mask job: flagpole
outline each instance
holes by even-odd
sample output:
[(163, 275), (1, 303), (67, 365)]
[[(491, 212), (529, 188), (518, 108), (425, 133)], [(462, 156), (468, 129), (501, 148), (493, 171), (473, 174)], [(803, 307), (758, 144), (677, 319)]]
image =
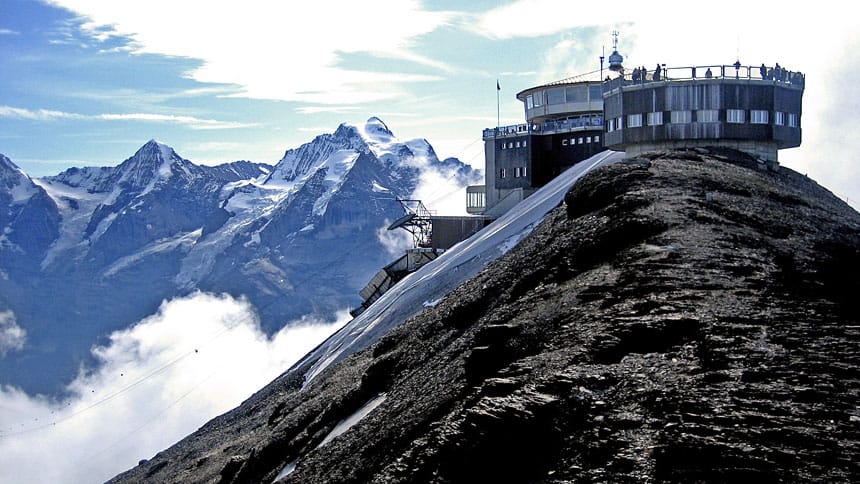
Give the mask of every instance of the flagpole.
[(497, 81), (497, 129), (496, 131), (498, 136), (498, 133), (500, 129), (500, 86), (498, 78)]

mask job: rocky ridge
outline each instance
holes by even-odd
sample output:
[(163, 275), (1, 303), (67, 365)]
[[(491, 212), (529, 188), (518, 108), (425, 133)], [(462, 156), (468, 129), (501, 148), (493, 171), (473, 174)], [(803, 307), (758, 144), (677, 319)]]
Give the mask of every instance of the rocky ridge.
[(373, 346), (346, 358), (302, 389), (302, 368), (293, 368), (230, 413), (218, 417), (187, 438), (111, 482), (500, 482), (717, 482), (749, 480), (855, 482), (860, 474), (860, 306), (852, 290), (860, 265), (860, 215), (812, 181), (786, 168), (772, 173), (738, 152), (699, 149), (652, 153), (611, 165), (584, 177), (532, 235), (442, 301), (388, 333)]

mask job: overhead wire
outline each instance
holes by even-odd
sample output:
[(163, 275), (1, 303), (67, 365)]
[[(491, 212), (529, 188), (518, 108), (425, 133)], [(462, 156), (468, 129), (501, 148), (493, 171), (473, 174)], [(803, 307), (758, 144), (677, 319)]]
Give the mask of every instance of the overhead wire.
[(199, 349), (207, 346), (213, 341), (237, 326), (237, 325), (226, 327), (217, 333), (208, 340), (165, 363), (129, 384), (86, 406), (70, 414), (57, 419), (53, 419), (48, 423), (26, 428), (22, 430), (14, 431), (5, 431), (0, 430), (0, 438), (21, 435), (49, 428), (73, 419), (80, 415), (90, 411), (128, 392), (152, 378), (166, 371), (171, 367), (188, 357), (199, 352)]

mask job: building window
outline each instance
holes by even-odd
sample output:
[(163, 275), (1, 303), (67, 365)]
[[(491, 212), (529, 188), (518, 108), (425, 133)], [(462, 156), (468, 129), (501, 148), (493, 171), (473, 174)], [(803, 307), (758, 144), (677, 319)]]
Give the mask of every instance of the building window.
[(785, 124), (785, 114), (786, 113), (777, 111), (778, 112), (775, 112), (774, 120), (774, 124), (780, 126), (784, 126)]
[(592, 143), (592, 137), (588, 136), (590, 137), (586, 137), (586, 143)]
[(534, 107), (539, 107), (543, 105), (543, 97), (544, 91), (533, 93)]
[(520, 167), (515, 167), (514, 176), (515, 178), (519, 178), (521, 175), (521, 171)]
[(711, 123), (719, 121), (718, 114), (718, 110), (697, 110), (697, 122), (704, 123)]
[(586, 86), (578, 85), (580, 86), (571, 86), (566, 88), (566, 99), (568, 103), (582, 103), (587, 102), (588, 91)]
[(467, 207), (472, 208), (485, 208), (485, 192), (467, 192)]
[(578, 139), (578, 144), (583, 144), (583, 139), (584, 138), (580, 137)]
[(518, 140), (515, 145), (516, 148), (520, 148), (520, 143)]
[(555, 88), (547, 91), (547, 104), (551, 105), (558, 104), (563, 104), (565, 101), (565, 88)]
[(657, 126), (663, 124), (663, 111), (657, 112), (649, 112), (647, 116), (647, 121), (649, 126)]
[(798, 126), (798, 116), (797, 114), (789, 113), (788, 116), (788, 126), (793, 128), (797, 128)]
[(534, 100), (532, 95), (528, 95), (526, 99), (526, 105), (527, 109), (531, 109), (534, 108)]
[(682, 124), (691, 122), (691, 111), (687, 110), (682, 110), (678, 111), (670, 111), (670, 123), (675, 124)]
[(594, 142), (596, 143), (600, 143), (600, 136), (595, 136), (594, 138)]
[(504, 142), (502, 142), (500, 148), (502, 150), (504, 150), (506, 145)]
[(522, 176), (525, 177), (527, 176), (527, 167), (523, 166), (521, 170)]
[(753, 124), (768, 124), (768, 111), (764, 110), (751, 110), (750, 115), (750, 122)]
[(501, 168), (499, 172), (500, 178), (505, 178), (506, 176), (506, 172), (505, 168)]
[(745, 123), (745, 111), (740, 109), (726, 109), (726, 121), (729, 123)]
[(602, 87), (601, 85), (591, 85), (589, 88), (589, 97), (592, 102), (597, 101), (602, 101), (603, 98)]
[(528, 143), (524, 140), (523, 142), (522, 140), (522, 147), (524, 147), (524, 149), (527, 145), (525, 144)]
[(562, 146), (568, 146), (568, 139), (562, 139)]
[(512, 149), (513, 147), (513, 142), (509, 142), (508, 145), (508, 149)]
[(618, 130), (624, 129), (623, 128), (623, 124), (622, 117), (617, 117), (616, 120), (616, 126)]
[(608, 132), (612, 132), (615, 131), (616, 127), (615, 126), (615, 119), (613, 118), (614, 119), (609, 119), (607, 122), (607, 127), (606, 131)]
[(632, 114), (627, 116), (627, 127), (629, 128), (642, 127), (642, 114)]

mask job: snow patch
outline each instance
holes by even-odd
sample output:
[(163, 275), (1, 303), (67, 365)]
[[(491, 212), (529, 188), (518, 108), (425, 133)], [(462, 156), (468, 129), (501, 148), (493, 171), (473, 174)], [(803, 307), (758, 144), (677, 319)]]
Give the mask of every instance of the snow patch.
[(442, 301), (443, 298), (438, 298), (431, 301), (426, 301), (421, 305), (426, 308), (434, 307), (439, 304), (438, 303)]
[(261, 244), (259, 230), (249, 233), (249, 227), (260, 220), (270, 219), (279, 205), (287, 202), (297, 189), (293, 182), (262, 184), (246, 181), (241, 181), (226, 185), (222, 191), (227, 200), (223, 207), (233, 215), (217, 230), (196, 241), (182, 261), (180, 269), (174, 280), (178, 287), (190, 289), (206, 275), (210, 272), (220, 254), (230, 246), (238, 235), (248, 233), (249, 239), (244, 245), (248, 247)]
[[(335, 426), (314, 449), (322, 447), (351, 428), (364, 418), (385, 401), (387, 397), (387, 393), (380, 393), (369, 400), (352, 414), (339, 422)], [(286, 464), (273, 481), (275, 483), (290, 475), (295, 469), (300, 459), (301, 458), (297, 458)]]
[(368, 401), (352, 414), (339, 422), (322, 441), (316, 448), (322, 447), (338, 436), (347, 431), (365, 417), (386, 400), (387, 394), (381, 393)]
[(325, 214), (328, 204), (331, 199), (340, 189), (358, 157), (359, 153), (353, 150), (341, 150), (334, 153), (320, 163), (319, 167), (315, 172), (319, 170), (325, 169), (324, 186), (325, 190), (315, 202), (312, 212), (314, 216), (321, 217)]
[(183, 248), (187, 249), (196, 244), (202, 234), (202, 227), (194, 231), (178, 234), (174, 237), (164, 238), (153, 242), (134, 254), (120, 258), (108, 267), (104, 273), (104, 277), (110, 277), (123, 270), (153, 255), (171, 251), (178, 248)]
[(391, 193), (391, 191), (387, 188), (381, 185), (375, 180), (372, 183), (372, 190), (377, 193)]
[(37, 192), (36, 186), (32, 182), (26, 175), (22, 175), (14, 186), (9, 190), (12, 198), (12, 204), (23, 204), (32, 198)]
[(53, 200), (58, 208), (61, 218), (59, 229), (60, 235), (51, 246), (41, 264), (42, 269), (49, 267), (52, 263), (63, 255), (71, 251), (71, 257), (76, 257), (83, 254), (89, 247), (88, 241), (84, 239), (84, 233), (91, 217), (97, 206), (106, 200), (107, 195), (103, 193), (90, 193), (85, 186), (74, 187), (62, 182), (40, 179), (33, 179), (34, 183), (43, 188)]
[(103, 235), (107, 230), (116, 218), (118, 214), (116, 212), (112, 212), (101, 220), (94, 231), (90, 237), (91, 241), (95, 241)]

